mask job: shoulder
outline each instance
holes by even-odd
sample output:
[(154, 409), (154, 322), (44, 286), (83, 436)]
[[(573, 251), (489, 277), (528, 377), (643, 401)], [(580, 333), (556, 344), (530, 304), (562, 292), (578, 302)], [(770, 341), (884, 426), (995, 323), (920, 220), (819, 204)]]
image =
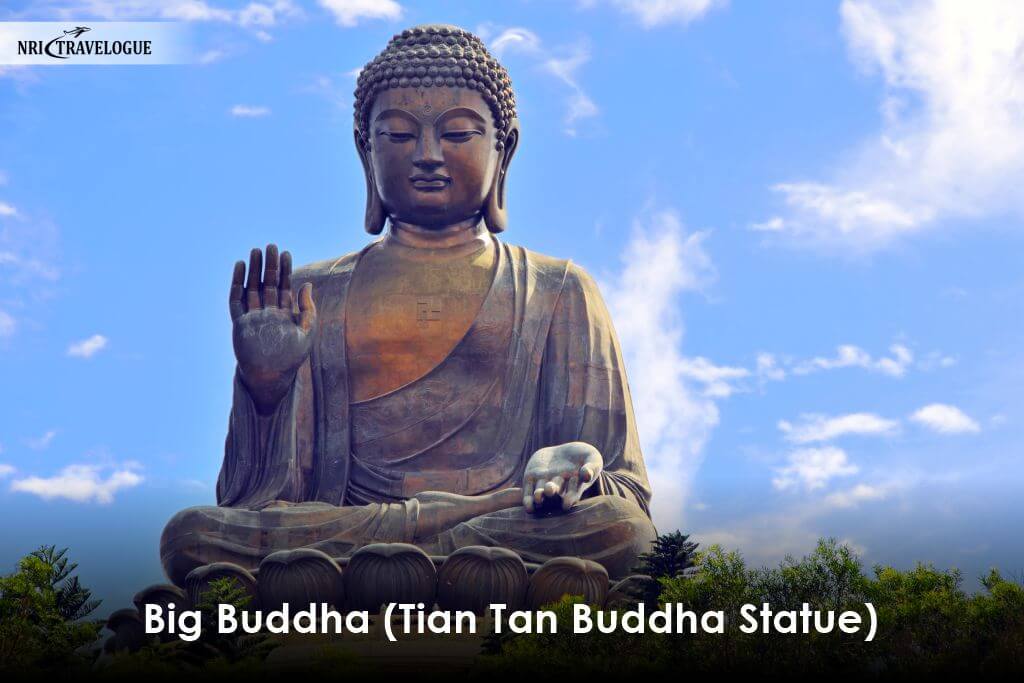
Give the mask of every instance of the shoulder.
[(568, 259), (564, 259), (542, 254), (524, 247), (505, 244), (511, 253), (522, 262), (535, 278), (561, 289), (578, 267)]
[(598, 286), (595, 280), (583, 267), (569, 259), (564, 259), (550, 256), (522, 247), (511, 245), (507, 245), (514, 253), (518, 253), (522, 259), (539, 279), (551, 282), (557, 282), (563, 298), (587, 298), (600, 297)]
[(349, 253), (342, 256), (318, 261), (304, 265), (294, 271), (292, 279), (296, 286), (306, 282), (312, 282), (315, 286), (335, 277), (350, 273), (359, 257), (365, 249)]

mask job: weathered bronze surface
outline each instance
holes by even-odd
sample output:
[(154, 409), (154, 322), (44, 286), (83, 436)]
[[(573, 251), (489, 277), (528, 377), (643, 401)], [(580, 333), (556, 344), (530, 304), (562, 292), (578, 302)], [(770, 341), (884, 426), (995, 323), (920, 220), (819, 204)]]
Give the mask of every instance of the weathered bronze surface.
[(275, 551), (310, 547), (341, 558), (373, 542), (411, 542), (431, 555), (448, 555), (466, 546), (505, 547), (534, 563), (568, 555), (600, 563), (612, 577), (626, 575), (656, 535), (647, 510), (650, 496), (618, 340), (596, 285), (579, 266), (501, 242), (494, 235), (507, 227), (506, 177), (520, 137), (508, 75), (474, 36), (452, 26), (427, 26), (403, 32), (361, 74), (356, 95), (355, 138), (368, 189), (365, 228), (371, 233), (388, 232), (359, 252), (292, 270), (291, 256), (271, 245), (236, 264), (229, 297), (237, 368), (225, 456), (217, 487), (218, 506), (187, 509), (169, 521), (160, 544), (165, 571), (178, 586), (195, 567), (227, 561), (252, 570)]

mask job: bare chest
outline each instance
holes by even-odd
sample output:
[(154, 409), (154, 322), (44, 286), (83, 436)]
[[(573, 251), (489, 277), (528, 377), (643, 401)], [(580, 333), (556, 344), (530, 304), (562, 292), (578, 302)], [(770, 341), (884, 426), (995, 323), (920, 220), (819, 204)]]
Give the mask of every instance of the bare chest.
[(375, 254), (358, 265), (348, 296), (346, 319), (346, 339), (351, 400), (360, 401), (384, 394), (423, 376), (444, 359), (465, 335), (476, 316), (489, 289), (493, 273), (493, 259), (489, 254), (446, 262), (410, 261)]

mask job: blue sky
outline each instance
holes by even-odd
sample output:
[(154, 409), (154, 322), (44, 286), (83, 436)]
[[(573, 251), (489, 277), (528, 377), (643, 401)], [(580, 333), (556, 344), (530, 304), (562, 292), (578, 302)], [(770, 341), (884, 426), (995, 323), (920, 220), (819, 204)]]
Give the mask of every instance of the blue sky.
[(1024, 99), (1024, 11), (1018, 3), (744, 2), (613, 0), (518, 2), (132, 0), (13, 1), (0, 10), (0, 20), (181, 20), (191, 36), (192, 64), (0, 68), (0, 568), (42, 543), (70, 546), (84, 580), (115, 610), (141, 586), (161, 579), (156, 546), (165, 519), (184, 506), (213, 503), (229, 404), (233, 362), (226, 299), (232, 261), (273, 240), (307, 263), (361, 247), (363, 182), (350, 137), (354, 72), (402, 28), (424, 22), (451, 22), (480, 33), (507, 66), (516, 87), (523, 138), (510, 174), (510, 242), (579, 262), (599, 279), (623, 343), (661, 530), (684, 528), (702, 542), (738, 547), (755, 564), (806, 551), (824, 534), (860, 548), (866, 560), (908, 566), (916, 559), (962, 568), (970, 583), (989, 566), (1024, 571), (1021, 524), (1024, 351), (1023, 261)]

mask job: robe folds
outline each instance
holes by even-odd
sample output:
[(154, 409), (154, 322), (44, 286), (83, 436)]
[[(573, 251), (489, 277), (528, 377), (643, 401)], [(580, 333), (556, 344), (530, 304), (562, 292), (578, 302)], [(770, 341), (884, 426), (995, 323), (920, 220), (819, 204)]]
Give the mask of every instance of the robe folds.
[[(311, 281), (318, 314), (311, 356), (298, 372), (293, 387), (272, 415), (259, 415), (243, 383), (236, 377), (225, 455), (217, 486), (218, 508), (195, 508), (184, 513), (199, 519), (179, 520), (177, 538), (165, 536), (161, 554), (172, 579), (190, 564), (167, 556), (183, 552), (199, 562), (203, 543), (221, 546), (215, 557), (251, 565), (272, 550), (304, 544), (340, 556), (365, 543), (380, 541), (414, 542), (429, 552), (442, 555), (464, 545), (501, 545), (519, 551), (525, 560), (540, 561), (556, 555), (577, 555), (602, 561), (614, 575), (624, 573), (655, 536), (649, 517), (650, 488), (640, 449), (621, 351), (608, 313), (593, 279), (578, 266), (492, 239), (496, 255), (493, 281), (471, 326), (445, 359), (421, 377), (384, 394), (357, 402), (350, 399), (346, 358), (345, 323), (348, 288), (362, 252), (308, 266), (293, 273), (294, 288)], [(528, 457), (540, 448), (574, 441), (590, 443), (603, 455), (604, 468), (579, 505), (567, 514), (536, 516), (519, 507), (479, 516), (429, 538), (416, 537), (417, 493), (441, 491), (471, 496), (519, 486)]]

